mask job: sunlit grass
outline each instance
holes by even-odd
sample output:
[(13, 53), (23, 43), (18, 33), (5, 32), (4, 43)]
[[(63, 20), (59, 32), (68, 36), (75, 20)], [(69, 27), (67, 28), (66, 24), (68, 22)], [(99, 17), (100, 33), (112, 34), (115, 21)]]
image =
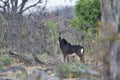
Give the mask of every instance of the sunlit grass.
[(61, 64), (54, 68), (56, 69), (54, 70), (56, 75), (57, 76), (61, 77), (59, 76), (62, 75), (62, 77), (67, 78), (78, 78), (76, 77), (84, 76), (79, 72), (73, 72), (79, 69), (80, 68), (84, 69), (88, 69), (90, 67), (87, 67), (82, 64), (78, 65), (74, 63), (73, 64), (63, 63)]
[(38, 57), (41, 59), (45, 59), (49, 58), (49, 55), (46, 53), (41, 53), (43, 54), (39, 54)]
[(25, 80), (25, 79), (27, 75), (24, 73), (20, 71), (17, 71), (15, 74), (16, 78), (20, 79), (21, 80)]
[(6, 54), (2, 54), (1, 56), (0, 54), (0, 68), (4, 68), (3, 67), (11, 64), (12, 62), (11, 58), (7, 55)]

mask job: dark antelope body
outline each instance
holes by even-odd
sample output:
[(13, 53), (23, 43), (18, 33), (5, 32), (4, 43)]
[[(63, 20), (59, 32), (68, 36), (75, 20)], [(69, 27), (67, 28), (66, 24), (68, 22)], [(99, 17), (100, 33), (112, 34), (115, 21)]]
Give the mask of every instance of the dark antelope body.
[[(67, 55), (71, 54), (76, 53), (76, 55), (78, 55), (82, 63), (84, 63), (84, 47), (80, 45), (72, 45), (65, 40), (64, 37), (62, 40), (61, 38), (61, 34), (59, 34), (59, 38), (60, 48), (62, 51), (64, 59), (64, 63), (65, 62)], [(68, 57), (67, 60), (68, 62)]]

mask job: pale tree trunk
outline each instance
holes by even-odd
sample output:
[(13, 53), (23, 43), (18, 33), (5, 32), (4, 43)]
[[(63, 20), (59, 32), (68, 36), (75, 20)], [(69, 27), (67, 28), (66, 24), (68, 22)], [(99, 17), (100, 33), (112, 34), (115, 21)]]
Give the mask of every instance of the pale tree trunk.
[(120, 67), (118, 63), (119, 61), (118, 59), (120, 59), (120, 57), (118, 58), (117, 59), (118, 54), (117, 55), (118, 51), (118, 27), (119, 17), (119, 13), (120, 9), (119, 8), (120, 0), (101, 0), (101, 4), (102, 18), (101, 17), (103, 26), (102, 30), (105, 49), (105, 54), (103, 58), (103, 62), (104, 68), (102, 80), (120, 80), (119, 77), (120, 75), (119, 70), (118, 68)]

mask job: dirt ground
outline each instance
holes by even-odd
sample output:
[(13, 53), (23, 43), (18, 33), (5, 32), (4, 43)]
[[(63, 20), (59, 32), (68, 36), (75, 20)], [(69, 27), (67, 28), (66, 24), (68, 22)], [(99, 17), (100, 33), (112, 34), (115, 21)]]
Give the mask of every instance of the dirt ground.
[[(59, 80), (60, 78), (60, 76), (56, 76), (55, 68), (56, 66), (59, 67), (59, 66), (64, 64), (63, 57), (63, 55), (62, 54), (58, 54), (56, 57), (50, 56), (44, 59), (42, 59), (43, 62), (47, 64), (47, 65), (40, 64), (32, 65), (26, 65), (18, 60), (17, 59), (13, 59), (14, 63), (13, 61), (12, 64), (8, 66), (4, 67), (5, 68), (13, 67), (16, 66), (20, 66), (25, 69), (26, 73), (23, 73), (25, 72), (20, 70), (10, 71), (12, 70), (5, 72), (0, 72), (0, 78), (1, 78), (0, 80)], [(101, 59), (98, 60), (96, 56), (90, 55), (92, 56), (88, 55), (85, 55), (85, 64), (81, 64), (80, 61), (79, 57), (74, 54), (69, 56), (70, 62), (69, 61), (68, 65), (74, 63), (76, 64), (74, 65), (81, 65), (89, 67), (90, 70), (94, 70), (100, 73), (102, 69), (102, 62), (100, 61)], [(94, 78), (95, 80), (99, 80), (99, 78), (86, 74), (82, 74), (85, 76), (73, 78), (70, 75), (72, 74), (68, 75), (68, 77), (64, 77), (62, 76), (61, 75), (62, 79), (69, 80), (82, 80), (86, 79), (87, 80), (91, 78)], [(57, 69), (59, 69), (58, 67)]]

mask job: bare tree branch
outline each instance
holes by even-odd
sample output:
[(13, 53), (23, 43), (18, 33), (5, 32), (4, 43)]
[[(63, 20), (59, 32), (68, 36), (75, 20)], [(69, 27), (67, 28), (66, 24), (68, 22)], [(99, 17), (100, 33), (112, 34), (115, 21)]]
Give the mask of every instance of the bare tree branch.
[(39, 4), (40, 3), (42, 3), (41, 0), (40, 0), (34, 4), (29, 6), (22, 11), (23, 12), (24, 12), (30, 8), (31, 8)]
[[(4, 5), (0, 5), (0, 8), (4, 10), (1, 12), (6, 13), (10, 13), (11, 15), (11, 11), (13, 13), (22, 15), (23, 13), (24, 12), (29, 9), (33, 7), (34, 7), (40, 3), (42, 3), (42, 0), (39, 0), (35, 3), (27, 7), (25, 7), (26, 3), (30, 0), (21, 0), (23, 1), (19, 4), (21, 5), (18, 5), (18, 0), (7, 0), (3, 1), (5, 0), (0, 0), (0, 2)], [(47, 0), (45, 2), (45, 3), (44, 7), (47, 3)]]
[(5, 9), (3, 8), (5, 7), (0, 5), (0, 8)]
[(0, 1), (4, 3), (4, 2), (5, 1), (1, 0)]
[(17, 10), (18, 0), (12, 0), (10, 1), (12, 6), (12, 11), (16, 11)]
[(43, 9), (45, 9), (46, 6), (48, 1), (46, 0), (45, 1), (45, 5), (44, 3)]
[(23, 13), (23, 9), (25, 5), (28, 0), (22, 0), (21, 6), (20, 9), (19, 14), (22, 14)]

